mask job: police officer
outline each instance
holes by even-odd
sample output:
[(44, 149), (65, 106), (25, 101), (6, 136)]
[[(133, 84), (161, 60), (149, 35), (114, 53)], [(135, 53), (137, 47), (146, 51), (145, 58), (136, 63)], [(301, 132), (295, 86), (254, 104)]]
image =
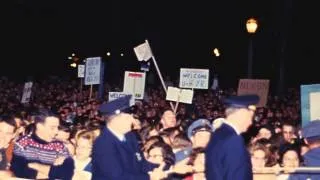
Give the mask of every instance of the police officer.
[(200, 147), (205, 148), (207, 145), (209, 141), (211, 134), (214, 130), (214, 129), (210, 123), (207, 119), (199, 119), (195, 121), (188, 127), (187, 132), (188, 137), (191, 141), (193, 146), (187, 147), (175, 153), (176, 162), (182, 161), (183, 160), (187, 158), (191, 154), (192, 150), (192, 149)]
[(226, 108), (225, 113), (226, 117), (223, 124), (217, 129), (215, 131), (212, 135), (206, 150), (205, 168), (206, 176), (206, 180), (233, 180), (238, 179), (245, 180), (249, 180), (253, 179), (252, 168), (250, 157), (245, 145), (244, 139), (240, 134), (247, 131), (252, 123), (253, 118), (259, 98), (257, 95), (243, 95), (241, 96), (233, 96), (225, 100)]
[(92, 163), (93, 167), (92, 178), (94, 180), (131, 180), (135, 179), (140, 180), (161, 179), (167, 175), (162, 170), (163, 166), (158, 168), (154, 165), (146, 161), (138, 146), (136, 135), (131, 132), (134, 119), (132, 115), (126, 112), (129, 108), (129, 103), (131, 96), (125, 96), (105, 104), (101, 105), (99, 110), (103, 114), (108, 116), (107, 118), (106, 127), (103, 128), (102, 132), (95, 142), (93, 146)]

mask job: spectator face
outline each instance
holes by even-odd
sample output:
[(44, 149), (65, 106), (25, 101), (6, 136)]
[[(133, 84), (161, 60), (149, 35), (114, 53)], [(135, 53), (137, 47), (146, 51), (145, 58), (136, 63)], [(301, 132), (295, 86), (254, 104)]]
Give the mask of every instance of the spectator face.
[(299, 167), (299, 160), (297, 152), (292, 150), (287, 151), (285, 154), (284, 154), (282, 162), (283, 162), (283, 167), (287, 167), (292, 168)]
[(266, 161), (266, 157), (265, 157), (266, 155), (264, 151), (260, 149), (256, 150), (255, 150), (251, 156), (252, 167), (253, 166), (255, 168), (261, 168), (265, 167)]
[(212, 118), (211, 115), (211, 110), (207, 109), (209, 110), (206, 110), (205, 114), (206, 118), (207, 119), (211, 119)]
[(39, 137), (48, 142), (51, 142), (56, 136), (58, 132), (59, 123), (59, 119), (55, 117), (46, 117), (44, 123), (38, 123), (36, 128), (36, 132)]
[(219, 117), (219, 112), (217, 111), (213, 111), (213, 119), (215, 119)]
[(14, 136), (14, 127), (4, 122), (0, 122), (0, 148), (5, 147), (7, 146)]
[(77, 142), (76, 151), (76, 156), (85, 159), (89, 157), (90, 157), (92, 149), (92, 142), (88, 139), (83, 138), (79, 138)]
[(275, 116), (278, 118), (281, 118), (282, 117), (282, 113), (281, 112), (277, 112)]
[(284, 125), (282, 131), (284, 140), (288, 142), (291, 142), (294, 137), (294, 130), (292, 126), (288, 125)]
[(137, 130), (141, 129), (141, 121), (140, 123), (139, 119), (133, 118), (134, 119), (133, 124), (133, 129)]
[(211, 133), (207, 131), (199, 131), (197, 132), (193, 135), (191, 139), (193, 146), (194, 147), (201, 147), (205, 148), (207, 145), (210, 139)]
[(174, 113), (172, 111), (168, 110), (164, 112), (162, 117), (161, 122), (163, 126), (164, 129), (174, 127), (176, 126), (176, 117)]
[(156, 147), (152, 149), (149, 152), (148, 157), (148, 161), (150, 161), (150, 162), (155, 164), (159, 164), (163, 163), (164, 160), (163, 157), (162, 149), (160, 147)]
[(179, 114), (184, 115), (186, 114), (186, 110), (185, 107), (182, 107), (181, 109), (180, 107)]
[(267, 117), (270, 118), (272, 118), (274, 114), (272, 113), (274, 112), (270, 111), (267, 113)]
[(155, 129), (150, 130), (149, 135), (149, 137), (156, 136), (159, 134), (157, 130), (158, 129), (153, 128)]
[(272, 134), (269, 130), (265, 128), (262, 128), (259, 130), (258, 137), (262, 139), (262, 138), (269, 139), (271, 138)]

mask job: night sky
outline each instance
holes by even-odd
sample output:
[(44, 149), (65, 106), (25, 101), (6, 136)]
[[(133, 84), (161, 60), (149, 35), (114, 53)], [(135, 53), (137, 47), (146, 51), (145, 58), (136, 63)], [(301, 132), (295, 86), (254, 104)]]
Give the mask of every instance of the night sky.
[[(2, 17), (1, 26), (2, 62), (0, 74), (5, 75), (17, 76), (19, 70), (23, 76), (30, 75), (40, 76), (52, 74), (59, 75), (75, 75), (74, 70), (70, 69), (67, 57), (74, 53), (81, 58), (96, 56), (102, 56), (107, 64), (107, 76), (115, 75), (122, 76), (123, 69), (134, 70), (139, 70), (139, 65), (133, 52), (132, 48), (148, 39), (155, 56), (164, 75), (176, 76), (179, 72), (179, 67), (200, 68), (209, 68), (215, 71), (225, 84), (235, 84), (238, 78), (246, 77), (248, 53), (248, 34), (245, 28), (245, 22), (250, 17), (255, 17), (258, 21), (259, 25), (257, 33), (253, 36), (254, 54), (254, 68), (253, 73), (255, 78), (269, 78), (275, 84), (278, 78), (280, 60), (284, 58), (286, 85), (297, 85), (303, 83), (319, 83), (320, 79), (318, 67), (319, 54), (315, 52), (319, 49), (319, 11), (314, 1), (275, 0), (261, 1), (247, 0), (243, 1), (231, 0), (221, 1), (213, 0), (204, 2), (192, 1), (152, 1), (148, 0), (134, 1), (111, 0), (103, 1), (90, 1), (62, 0), (54, 1), (32, 0), (13, 0), (2, 6)], [(217, 47), (221, 52), (221, 57), (215, 57), (211, 51)], [(106, 56), (107, 51), (111, 51), (111, 57)], [(119, 53), (125, 53), (122, 58)]]

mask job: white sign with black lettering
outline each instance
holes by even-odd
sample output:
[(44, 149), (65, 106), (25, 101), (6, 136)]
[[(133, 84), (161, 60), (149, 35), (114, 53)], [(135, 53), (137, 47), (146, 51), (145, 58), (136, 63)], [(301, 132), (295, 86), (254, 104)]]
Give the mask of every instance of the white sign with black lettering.
[(78, 65), (78, 78), (84, 78), (85, 76), (85, 65)]
[(125, 92), (130, 93), (134, 95), (135, 99), (143, 99), (144, 95), (145, 87), (145, 80), (146, 76), (144, 72), (135, 72), (125, 71), (124, 83), (123, 92)]
[(185, 68), (181, 68), (180, 70), (180, 74), (179, 87), (181, 88), (200, 89), (208, 89), (209, 79), (209, 70), (207, 69), (195, 69)]
[(193, 96), (193, 90), (187, 89), (181, 89), (174, 87), (170, 87), (169, 85), (167, 92), (166, 100), (185, 103), (190, 104), (192, 104)]
[(131, 93), (121, 92), (109, 92), (108, 100), (109, 102), (117, 99), (127, 95), (132, 95), (130, 101), (130, 106), (133, 106), (135, 104), (135, 100), (133, 95)]
[(91, 85), (100, 84), (101, 66), (101, 57), (91, 57), (93, 58), (88, 58), (86, 59), (85, 72), (85, 85)]

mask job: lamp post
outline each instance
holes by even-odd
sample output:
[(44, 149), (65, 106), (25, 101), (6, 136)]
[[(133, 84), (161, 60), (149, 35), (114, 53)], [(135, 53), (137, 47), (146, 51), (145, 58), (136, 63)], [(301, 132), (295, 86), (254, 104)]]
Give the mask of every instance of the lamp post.
[(253, 36), (255, 33), (258, 27), (258, 25), (257, 20), (253, 18), (249, 18), (246, 23), (246, 27), (247, 31), (248, 32), (250, 37), (249, 38), (248, 55), (248, 65), (247, 74), (247, 78), (251, 79), (252, 78), (252, 74), (253, 58), (253, 41), (252, 43)]

